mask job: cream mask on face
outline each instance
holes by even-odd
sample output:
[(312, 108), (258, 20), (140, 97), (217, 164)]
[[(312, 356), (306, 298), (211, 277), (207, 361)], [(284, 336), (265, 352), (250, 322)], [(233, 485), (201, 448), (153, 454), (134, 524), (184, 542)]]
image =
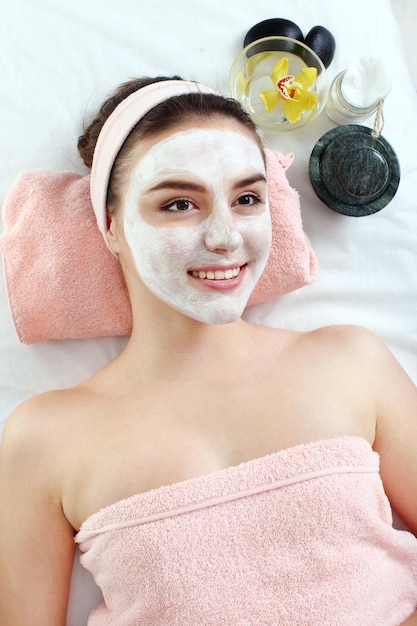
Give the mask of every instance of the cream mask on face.
[[(154, 144), (133, 168), (123, 209), (123, 221), (125, 237), (132, 254), (138, 275), (149, 290), (161, 300), (185, 315), (206, 323), (230, 323), (240, 318), (254, 287), (266, 266), (271, 240), (271, 223), (265, 188), (263, 205), (252, 190), (253, 184), (240, 185), (235, 191), (234, 186), (244, 180), (259, 176), (265, 177), (265, 167), (260, 150), (255, 142), (239, 132), (209, 128), (194, 128), (174, 133)], [(180, 189), (176, 187), (169, 191), (164, 191), (167, 201), (159, 204), (153, 196), (155, 187), (166, 187), (167, 181), (193, 183), (206, 190), (197, 194), (193, 189)]]

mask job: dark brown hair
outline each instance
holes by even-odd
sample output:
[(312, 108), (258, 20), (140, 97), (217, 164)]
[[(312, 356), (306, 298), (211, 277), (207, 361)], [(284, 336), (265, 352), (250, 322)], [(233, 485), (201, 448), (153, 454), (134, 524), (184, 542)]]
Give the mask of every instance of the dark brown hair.
[[(236, 100), (213, 94), (191, 93), (169, 98), (156, 106), (141, 119), (133, 129), (123, 145), (114, 163), (110, 179), (107, 197), (107, 205), (110, 212), (114, 211), (120, 202), (118, 192), (125, 180), (126, 167), (129, 163), (129, 155), (134, 145), (141, 139), (147, 138), (170, 128), (191, 120), (213, 118), (221, 116), (230, 118), (238, 122), (251, 132), (262, 150), (261, 142), (257, 134), (256, 127), (250, 117)], [(96, 143), (100, 132), (107, 119), (119, 104), (130, 95), (139, 89), (155, 82), (170, 80), (182, 80), (177, 75), (169, 78), (165, 77), (134, 79), (120, 85), (117, 89), (102, 105), (97, 116), (88, 126), (78, 140), (78, 150), (86, 166), (91, 168)]]

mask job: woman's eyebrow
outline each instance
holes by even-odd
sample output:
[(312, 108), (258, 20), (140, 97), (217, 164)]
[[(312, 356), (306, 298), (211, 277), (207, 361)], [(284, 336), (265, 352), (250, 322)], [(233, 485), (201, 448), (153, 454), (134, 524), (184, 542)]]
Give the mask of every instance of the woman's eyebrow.
[[(154, 185), (145, 191), (150, 192), (158, 191), (167, 189), (189, 191), (201, 193), (208, 191), (204, 185), (193, 182), (180, 180), (164, 180)], [(259, 182), (266, 182), (266, 177), (261, 173), (255, 173), (257, 174), (240, 179), (233, 184), (233, 191), (249, 185)]]
[(252, 176), (246, 177), (237, 181), (233, 186), (234, 191), (243, 187), (249, 186), (258, 182), (266, 182), (266, 176), (261, 173), (257, 173)]
[(165, 180), (158, 183), (147, 190), (147, 192), (151, 192), (156, 191), (167, 189), (193, 191), (203, 193), (208, 190), (206, 190), (205, 186), (193, 182), (173, 180)]

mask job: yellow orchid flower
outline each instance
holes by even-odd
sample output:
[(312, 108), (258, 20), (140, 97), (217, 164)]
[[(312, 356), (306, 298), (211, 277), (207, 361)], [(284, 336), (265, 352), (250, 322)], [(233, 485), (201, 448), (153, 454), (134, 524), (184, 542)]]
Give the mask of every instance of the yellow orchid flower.
[(316, 68), (310, 67), (306, 67), (294, 76), (288, 74), (289, 61), (287, 57), (282, 57), (275, 65), (270, 76), (275, 89), (261, 91), (259, 94), (263, 102), (267, 112), (271, 111), (278, 103), (281, 105), (284, 115), (290, 123), (297, 123), (304, 111), (311, 110), (316, 106), (318, 97), (316, 92), (309, 90), (316, 81), (317, 72)]

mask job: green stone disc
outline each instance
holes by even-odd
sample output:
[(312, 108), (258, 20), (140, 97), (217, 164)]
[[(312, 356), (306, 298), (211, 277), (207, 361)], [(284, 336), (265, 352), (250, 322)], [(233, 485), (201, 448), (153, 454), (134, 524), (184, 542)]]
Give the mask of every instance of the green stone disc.
[(390, 144), (382, 136), (374, 137), (370, 128), (359, 125), (344, 125), (331, 130), (322, 136), (314, 147), (310, 157), (309, 168), (310, 179), (315, 193), (325, 204), (338, 213), (356, 217), (370, 215), (383, 209), (393, 198), (398, 188), (400, 177), (400, 168), (398, 159)]

